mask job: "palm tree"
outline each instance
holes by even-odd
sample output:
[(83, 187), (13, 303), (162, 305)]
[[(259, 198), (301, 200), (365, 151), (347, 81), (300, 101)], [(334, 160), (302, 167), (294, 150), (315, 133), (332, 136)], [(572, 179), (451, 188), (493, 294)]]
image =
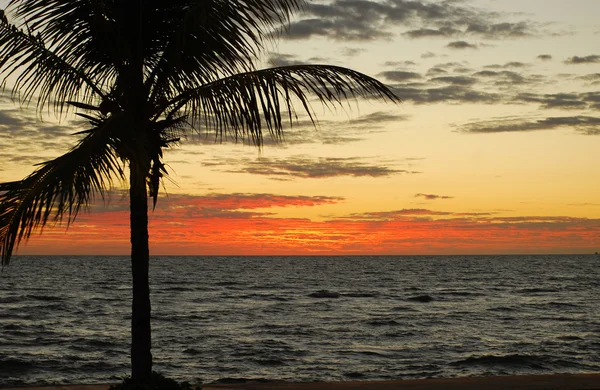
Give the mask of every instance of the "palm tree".
[(397, 97), (385, 86), (373, 78), (346, 68), (324, 65), (303, 65), (258, 69), (254, 64), (267, 39), (304, 6), (304, 0), (11, 0), (0, 16), (0, 75), (13, 84), (12, 95), (22, 103), (36, 102), (39, 112), (52, 110), (61, 116), (74, 107), (89, 124), (71, 150), (58, 158), (44, 162), (24, 180), (0, 183), (0, 252), (2, 267), (8, 265), (13, 251), (21, 242), (50, 221), (69, 223), (96, 198), (104, 198), (116, 178), (129, 183), (132, 281), (133, 287), (131, 360), (132, 380), (143, 383), (149, 380), (152, 366), (149, 287), (148, 204), (150, 198), (156, 207), (160, 182), (167, 173), (163, 161), (163, 150), (177, 144), (180, 138), (201, 126), (215, 131), (217, 136), (247, 137), (260, 148), (264, 130), (276, 138), (281, 137), (283, 125), (295, 119), (295, 106), (299, 106), (314, 120), (309, 97), (328, 107), (339, 105), (350, 98), (361, 97), (398, 101)]

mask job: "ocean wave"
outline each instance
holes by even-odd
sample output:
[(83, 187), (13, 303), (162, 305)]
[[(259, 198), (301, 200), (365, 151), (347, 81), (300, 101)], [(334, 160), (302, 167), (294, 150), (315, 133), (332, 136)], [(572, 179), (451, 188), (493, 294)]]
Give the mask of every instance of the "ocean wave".
[(584, 340), (583, 338), (578, 336), (572, 335), (560, 335), (562, 336), (558, 336), (557, 339), (567, 341), (580, 341)]
[(342, 293), (341, 295), (345, 297), (360, 298), (365, 298), (378, 297), (382, 294), (381, 293), (374, 291), (376, 292), (358, 292)]
[(426, 303), (434, 301), (434, 299), (432, 296), (428, 295), (420, 295), (416, 296), (408, 297), (407, 300), (417, 302)]
[(253, 300), (261, 300), (272, 301), (285, 302), (290, 301), (293, 299), (291, 298), (287, 298), (280, 296), (272, 294), (262, 294), (252, 293), (254, 294), (249, 294), (243, 295), (239, 297), (240, 299)]
[(321, 290), (308, 294), (309, 297), (316, 298), (338, 298), (342, 295), (340, 293), (327, 290)]
[(555, 288), (522, 288), (524, 289), (519, 289), (515, 292), (522, 293), (552, 293), (559, 292), (562, 290)]
[(474, 297), (487, 296), (487, 294), (481, 292), (463, 291), (440, 291), (439, 293), (442, 295), (456, 296), (463, 297)]
[(239, 384), (252, 382), (263, 383), (274, 383), (279, 382), (275, 380), (271, 380), (264, 378), (254, 378), (234, 377), (227, 377), (223, 378), (220, 378), (211, 383), (218, 384)]
[(543, 370), (548, 368), (544, 364), (544, 358), (540, 356), (534, 355), (508, 354), (510, 355), (490, 355), (470, 356), (464, 359), (450, 363), (453, 366), (494, 366), (517, 367), (524, 367)]
[(271, 358), (273, 359), (254, 359), (254, 362), (260, 365), (265, 366), (273, 367), (286, 365), (286, 361), (279, 359), (275, 359)]
[(381, 326), (395, 326), (400, 325), (400, 323), (393, 319), (374, 319), (367, 321), (368, 326), (369, 325), (378, 327)]
[(2, 367), (2, 370), (0, 370), (0, 378), (6, 374), (10, 373), (13, 374), (21, 374), (35, 368), (35, 364), (29, 360), (25, 360), (14, 358), (9, 357), (5, 358), (0, 357), (0, 367)]
[(24, 301), (26, 298), (26, 297), (22, 295), (17, 295), (19, 296), (14, 296), (0, 297), (0, 304), (11, 303), (16, 303)]
[(548, 306), (558, 308), (576, 308), (581, 307), (580, 305), (572, 303), (564, 302), (553, 302), (555, 301), (545, 304)]
[(35, 300), (44, 301), (61, 301), (65, 300), (65, 298), (56, 296), (48, 295), (26, 295), (26, 298)]
[(391, 311), (400, 312), (417, 312), (418, 310), (412, 307), (406, 306), (395, 306), (390, 309)]
[(488, 308), (487, 311), (498, 312), (514, 312), (518, 310), (518, 309), (512, 307), (500, 306), (498, 307), (496, 307)]

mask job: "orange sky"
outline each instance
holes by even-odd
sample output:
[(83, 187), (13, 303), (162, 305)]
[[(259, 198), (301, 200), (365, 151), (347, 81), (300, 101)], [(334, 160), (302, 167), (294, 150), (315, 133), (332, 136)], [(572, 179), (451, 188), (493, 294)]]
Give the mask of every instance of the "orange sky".
[[(172, 196), (164, 200), (150, 218), (151, 250), (152, 254), (207, 255), (287, 255), (436, 254), (543, 253), (570, 253), (591, 253), (597, 249), (591, 245), (600, 235), (600, 219), (565, 217), (503, 217), (485, 213), (459, 213), (418, 209), (407, 209), (369, 213), (358, 213), (316, 222), (306, 218), (282, 218), (273, 213), (273, 209), (285, 207), (313, 207), (322, 204), (339, 202), (343, 199), (320, 197), (288, 197), (263, 194), (232, 194), (203, 196)], [(67, 234), (63, 226), (46, 229), (43, 235), (34, 237), (20, 252), (31, 254), (125, 254), (129, 251), (128, 230), (128, 214), (124, 200), (113, 201), (109, 207), (95, 207), (93, 212), (81, 214)]]

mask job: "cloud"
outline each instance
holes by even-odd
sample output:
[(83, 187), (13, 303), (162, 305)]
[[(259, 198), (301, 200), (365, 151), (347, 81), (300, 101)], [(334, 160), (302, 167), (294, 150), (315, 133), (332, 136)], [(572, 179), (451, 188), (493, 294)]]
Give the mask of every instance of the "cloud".
[(300, 65), (306, 64), (306, 62), (298, 60), (297, 56), (292, 54), (276, 53), (269, 53), (269, 56), (267, 62), (269, 66), (277, 67), (281, 66)]
[[(360, 141), (370, 134), (387, 125), (405, 121), (409, 118), (404, 115), (380, 111), (344, 120), (340, 119), (328, 120), (318, 120), (315, 126), (306, 115), (298, 114), (299, 119), (294, 121), (291, 127), (288, 122), (284, 124), (282, 140), (277, 140), (265, 134), (264, 145), (272, 147), (284, 147), (303, 144), (343, 144)], [(208, 144), (237, 142), (247, 145), (252, 145), (252, 140), (240, 136), (237, 140), (224, 134), (222, 139), (216, 137), (213, 129), (198, 128), (199, 135), (190, 136), (185, 140), (185, 144)], [(282, 117), (287, 118), (288, 112), (282, 112)], [(368, 123), (368, 128), (364, 127)]]
[(378, 39), (386, 39), (391, 38), (391, 34), (382, 30), (375, 25), (371, 24), (373, 20), (366, 19), (362, 20), (356, 17), (346, 19), (342, 18), (335, 18), (331, 19), (321, 18), (305, 19), (297, 22), (291, 23), (285, 34), (282, 38), (295, 40), (308, 39), (314, 36), (324, 36), (341, 41), (370, 41)]
[(577, 116), (571, 117), (551, 117), (543, 119), (533, 120), (524, 120), (520, 118), (503, 118), (494, 120), (474, 122), (466, 124), (461, 127), (460, 131), (467, 133), (490, 133), (513, 132), (522, 132), (548, 130), (554, 130), (560, 128), (569, 128), (585, 135), (600, 135), (600, 117)]
[(451, 196), (447, 196), (431, 194), (418, 193), (414, 195), (416, 196), (414, 197), (421, 197), (427, 200), (447, 199), (451, 199), (455, 198)]
[(349, 126), (360, 126), (364, 129), (363, 125), (375, 126), (379, 126), (388, 123), (392, 123), (402, 121), (404, 121), (408, 118), (405, 116), (381, 111), (377, 111), (372, 113), (361, 116), (350, 121)]
[(530, 22), (521, 21), (516, 23), (505, 22), (497, 23), (477, 23), (477, 22), (469, 24), (466, 30), (467, 33), (476, 34), (484, 37), (488, 39), (511, 38), (521, 38), (531, 36), (535, 34), (533, 30), (533, 24)]
[(426, 59), (431, 58), (435, 58), (437, 55), (435, 53), (431, 52), (426, 52), (422, 54), (421, 53), (421, 58)]
[(179, 210), (183, 208), (208, 208), (218, 210), (246, 210), (261, 209), (281, 207), (312, 207), (325, 204), (332, 204), (341, 202), (345, 199), (340, 197), (318, 196), (293, 196), (264, 193), (230, 193), (226, 194), (216, 193), (204, 195), (193, 195), (177, 194), (168, 196), (164, 201), (166, 204), (165, 211)]
[(592, 73), (594, 74), (589, 74), (581, 76), (578, 77), (578, 79), (588, 82), (591, 82), (592, 85), (595, 85), (600, 82), (600, 73)]
[[(319, 196), (306, 196), (298, 195), (292, 196), (267, 193), (212, 193), (204, 195), (172, 194), (160, 196), (157, 206), (152, 215), (156, 218), (166, 218), (175, 219), (193, 216), (217, 217), (239, 217), (248, 218), (256, 216), (270, 215), (270, 213), (262, 212), (248, 212), (248, 210), (294, 207), (313, 207), (321, 205), (341, 203), (345, 199), (341, 197)], [(91, 211), (101, 213), (116, 213), (129, 211), (128, 191), (115, 189), (106, 194), (106, 203), (95, 203), (91, 205)]]
[(406, 60), (408, 61), (387, 61), (383, 63), (383, 66), (393, 66), (391, 67), (405, 66), (410, 67), (408, 66), (413, 66), (417, 65), (414, 61), (410, 61)]
[(445, 83), (455, 85), (467, 86), (470, 85), (474, 84), (478, 81), (475, 78), (462, 76), (443, 76), (441, 77), (436, 77), (431, 79), (430, 81), (437, 82)]
[(453, 49), (459, 50), (466, 49), (477, 49), (477, 45), (469, 43), (465, 41), (455, 41), (447, 44), (446, 47)]
[(386, 71), (378, 74), (378, 76), (382, 76), (391, 81), (396, 82), (401, 82), (409, 80), (420, 79), (422, 78), (421, 74), (416, 72), (404, 71)]
[(65, 120), (61, 123), (49, 120), (41, 120), (36, 114), (35, 110), (26, 108), (18, 109), (12, 103), (8, 103), (6, 98), (1, 98), (0, 103), (0, 136), (3, 141), (0, 145), (0, 153), (4, 158), (5, 163), (20, 165), (31, 165), (43, 162), (58, 155), (61, 151), (65, 152), (75, 145), (78, 139), (71, 134), (88, 128), (87, 123), (78, 120), (74, 121)]
[(588, 102), (584, 101), (590, 99), (589, 95), (585, 94), (569, 93), (543, 94), (521, 93), (515, 97), (515, 101), (520, 101), (530, 103), (539, 103), (542, 107), (548, 109), (552, 108), (573, 109), (582, 109), (588, 107)]
[(566, 64), (582, 64), (599, 63), (600, 61), (600, 55), (590, 55), (583, 57), (575, 56), (571, 57), (566, 60), (565, 61)]
[(427, 104), (447, 102), (456, 103), (479, 103), (486, 104), (499, 103), (503, 101), (503, 95), (498, 93), (490, 92), (478, 91), (467, 86), (461, 85), (451, 85), (439, 88), (431, 88), (427, 86), (405, 86), (399, 85), (391, 87), (397, 96), (406, 101), (411, 101), (416, 104)]
[(483, 67), (485, 68), (492, 69), (496, 69), (517, 68), (524, 68), (528, 66), (528, 64), (521, 62), (516, 61), (512, 61), (504, 64), (503, 65), (497, 64), (487, 65)]
[(508, 71), (504, 70), (502, 71), (482, 70), (484, 71), (479, 71), (473, 74), (473, 76), (493, 80), (496, 85), (500, 86), (510, 84), (522, 85), (531, 83), (535, 80), (531, 79), (528, 79), (521, 74), (513, 71)]
[(537, 56), (537, 59), (544, 61), (549, 61), (553, 59), (552, 55), (546, 54), (541, 54)]
[(368, 163), (356, 157), (341, 158), (327, 157), (312, 158), (305, 156), (297, 156), (289, 158), (281, 159), (259, 158), (255, 160), (245, 160), (243, 166), (237, 168), (227, 169), (228, 172), (237, 173), (247, 173), (255, 175), (261, 175), (280, 180), (289, 180), (294, 178), (313, 179), (318, 179), (345, 176), (356, 177), (387, 177), (398, 174), (413, 174), (418, 172), (402, 169), (391, 168), (387, 164), (381, 163)]
[(452, 37), (460, 34), (463, 31), (450, 27), (441, 27), (437, 29), (429, 28), (423, 28), (414, 30), (406, 31), (403, 35), (413, 39), (421, 38), (438, 37)]
[(342, 56), (347, 57), (354, 57), (359, 55), (362, 53), (366, 52), (366, 49), (360, 48), (343, 48), (341, 51)]
[(520, 38), (539, 35), (539, 24), (529, 21), (509, 22), (505, 21), (510, 15), (485, 10), (470, 6), (463, 5), (460, 1), (446, 0), (437, 3), (420, 0), (390, 0), (385, 2), (364, 0), (335, 0), (328, 2), (321, 1), (309, 3), (306, 9), (307, 17), (293, 22), (282, 36), (286, 39), (307, 39), (317, 35), (340, 41), (371, 41), (377, 39), (389, 39), (392, 35), (390, 30), (399, 26), (411, 26), (402, 34), (411, 39), (438, 37), (446, 38), (467, 35), (490, 39)]
[(418, 219), (453, 215), (453, 212), (437, 211), (419, 208), (417, 209), (405, 209), (389, 211), (377, 212), (353, 213), (341, 218), (341, 219), (364, 220), (385, 221)]
[[(543, 89), (550, 82), (555, 82), (549, 76), (529, 72), (530, 64), (514, 61), (501, 64), (491, 64), (479, 69), (472, 69), (462, 62), (452, 62), (436, 64), (427, 70), (424, 75), (415, 72), (405, 71), (393, 71), (383, 72), (378, 74), (395, 83), (390, 86), (402, 100), (418, 104), (451, 103), (508, 104), (534, 104), (543, 109), (578, 110), (600, 110), (600, 92), (569, 92), (547, 93), (529, 92)], [(569, 79), (586, 81), (591, 86), (600, 84), (600, 74), (592, 74), (577, 76), (570, 75)]]

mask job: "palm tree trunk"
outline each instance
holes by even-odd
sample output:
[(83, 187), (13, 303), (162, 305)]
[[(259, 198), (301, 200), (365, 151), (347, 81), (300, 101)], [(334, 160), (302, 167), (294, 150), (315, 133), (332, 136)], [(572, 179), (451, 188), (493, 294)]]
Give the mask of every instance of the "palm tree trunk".
[(130, 208), (132, 280), (133, 288), (132, 311), (132, 328), (131, 356), (132, 378), (136, 383), (148, 383), (150, 379), (152, 370), (151, 339), (151, 327), (150, 323), (151, 309), (149, 291), (149, 259), (148, 210), (146, 186), (146, 171), (136, 163), (130, 162)]

